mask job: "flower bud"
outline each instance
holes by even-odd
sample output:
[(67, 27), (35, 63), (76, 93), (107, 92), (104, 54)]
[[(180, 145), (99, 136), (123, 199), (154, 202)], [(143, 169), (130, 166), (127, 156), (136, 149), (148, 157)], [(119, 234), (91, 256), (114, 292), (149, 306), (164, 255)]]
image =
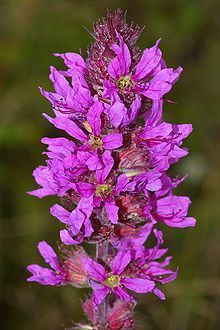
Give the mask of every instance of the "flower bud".
[(87, 274), (83, 266), (83, 259), (88, 256), (87, 255), (85, 251), (82, 247), (77, 247), (76, 249), (66, 250), (64, 250), (65, 255), (64, 260), (62, 263), (62, 267), (65, 272), (66, 281), (67, 281), (74, 286), (79, 287), (86, 287), (87, 285)]
[(119, 155), (119, 170), (124, 173), (128, 176), (134, 176), (143, 173), (145, 173), (148, 167), (148, 161), (147, 154), (142, 151), (142, 149), (138, 148), (134, 146), (134, 147), (127, 148), (120, 152)]

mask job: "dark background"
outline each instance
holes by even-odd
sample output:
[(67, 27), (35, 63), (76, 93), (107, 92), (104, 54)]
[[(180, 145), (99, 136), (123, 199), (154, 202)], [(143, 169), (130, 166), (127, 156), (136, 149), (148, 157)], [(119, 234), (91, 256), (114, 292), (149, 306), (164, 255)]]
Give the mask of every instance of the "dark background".
[(219, 235), (220, 221), (219, 217), (220, 203), (220, 117), (219, 112), (220, 88), (220, 2), (208, 0), (171, 1), (167, 0), (96, 1), (70, 0), (1, 0), (0, 9), (0, 35), (1, 39), (0, 60), (0, 155), (1, 227), (0, 234), (1, 250), (0, 263), (1, 267), (2, 291), (0, 300), (3, 319), (0, 324), (2, 329), (30, 330), (59, 329), (71, 325), (71, 320), (80, 321), (83, 317), (78, 300), (84, 296), (84, 292), (71, 287), (44, 287), (26, 282), (27, 272), (25, 268), (28, 263), (42, 263), (36, 247), (38, 241), (44, 239), (56, 247), (60, 225), (49, 213), (49, 208), (57, 198), (47, 198), (40, 200), (26, 195), (26, 191), (36, 188), (31, 172), (44, 158), (41, 154), (43, 147), (40, 143), (40, 137), (56, 134), (46, 120), (42, 118), (41, 112), (53, 113), (49, 104), (40, 94), (36, 86), (40, 85), (47, 89), (52, 89), (48, 76), (50, 63), (61, 68), (61, 61), (52, 56), (52, 52), (60, 52), (85, 50), (92, 40), (84, 27), (92, 29), (92, 23), (105, 14), (106, 8), (115, 8), (120, 7), (128, 10), (128, 20), (132, 19), (146, 28), (139, 42), (141, 48), (152, 46), (157, 38), (162, 37), (161, 47), (168, 65), (175, 67), (179, 65), (185, 67), (182, 76), (169, 95), (171, 99), (179, 101), (177, 105), (165, 104), (164, 109), (166, 119), (177, 123), (193, 123), (194, 131), (184, 144), (190, 148), (191, 154), (173, 167), (172, 173), (189, 173), (189, 177), (178, 190), (178, 194), (189, 194), (193, 202), (189, 213), (198, 219), (197, 228), (183, 230), (165, 229), (166, 245), (170, 247), (170, 253), (174, 256), (172, 267), (180, 266), (180, 275), (176, 281), (167, 285), (165, 289), (167, 300), (163, 302), (151, 295), (141, 296), (137, 312), (140, 330), (205, 330), (220, 329), (220, 242)]

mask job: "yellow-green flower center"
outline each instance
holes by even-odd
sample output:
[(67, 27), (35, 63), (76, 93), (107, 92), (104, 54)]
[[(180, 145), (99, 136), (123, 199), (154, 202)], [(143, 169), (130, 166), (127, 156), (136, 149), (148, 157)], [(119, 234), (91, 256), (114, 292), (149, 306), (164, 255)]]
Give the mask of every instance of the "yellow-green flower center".
[(123, 76), (119, 78), (116, 84), (117, 84), (117, 87), (122, 91), (130, 89), (133, 87), (133, 83), (131, 77), (129, 76)]
[(119, 285), (120, 281), (120, 276), (116, 275), (109, 275), (105, 280), (105, 284), (110, 287), (113, 288)]
[(97, 186), (96, 189), (96, 195), (100, 197), (101, 196), (106, 196), (110, 195), (110, 194), (112, 191), (112, 187), (110, 185), (106, 184), (101, 184)]
[(102, 148), (102, 143), (103, 143), (100, 137), (92, 135), (90, 136), (90, 140), (89, 142), (91, 146), (95, 149), (98, 148)]

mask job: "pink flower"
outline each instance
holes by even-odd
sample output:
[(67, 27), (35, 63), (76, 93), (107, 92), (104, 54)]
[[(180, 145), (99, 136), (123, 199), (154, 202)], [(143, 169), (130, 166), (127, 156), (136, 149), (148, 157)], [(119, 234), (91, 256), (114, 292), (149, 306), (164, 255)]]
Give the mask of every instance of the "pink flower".
[(87, 255), (83, 248), (75, 250), (63, 251), (65, 255), (64, 260), (60, 262), (53, 248), (44, 241), (43, 241), (38, 244), (38, 249), (43, 258), (44, 258), (45, 262), (49, 264), (52, 269), (42, 267), (38, 265), (34, 264), (27, 267), (28, 271), (32, 273), (32, 276), (27, 279), (28, 281), (33, 282), (33, 281), (38, 282), (43, 285), (52, 285), (50, 286), (59, 285), (63, 285), (70, 284), (77, 287), (83, 287), (87, 286), (86, 277), (87, 273), (86, 273), (82, 263), (84, 259)]
[(87, 271), (88, 275), (88, 281), (93, 290), (93, 299), (96, 306), (98, 306), (105, 298), (108, 294), (113, 293), (119, 298), (125, 301), (134, 301), (134, 298), (127, 293), (125, 289), (129, 289), (138, 293), (146, 293), (151, 292), (154, 288), (154, 283), (150, 280), (137, 277), (130, 277), (123, 275), (126, 268), (129, 264), (131, 260), (131, 256), (129, 252), (119, 252), (113, 260), (110, 272), (107, 272), (103, 266), (90, 258), (84, 258), (84, 266)]
[(182, 72), (182, 68), (180, 67), (175, 70), (165, 67), (165, 64), (162, 58), (162, 54), (159, 48), (158, 48), (160, 40), (158, 40), (154, 46), (148, 49), (145, 49), (140, 60), (134, 68), (131, 68), (132, 63), (131, 54), (128, 47), (118, 32), (119, 45), (115, 43), (112, 48), (116, 54), (116, 56), (110, 63), (108, 67), (108, 71), (110, 78), (109, 80), (104, 80), (104, 95), (108, 96), (116, 91), (123, 94), (130, 93), (137, 93), (154, 100), (157, 100), (162, 98), (164, 94), (168, 93), (171, 89), (173, 85), (179, 77), (180, 73)]

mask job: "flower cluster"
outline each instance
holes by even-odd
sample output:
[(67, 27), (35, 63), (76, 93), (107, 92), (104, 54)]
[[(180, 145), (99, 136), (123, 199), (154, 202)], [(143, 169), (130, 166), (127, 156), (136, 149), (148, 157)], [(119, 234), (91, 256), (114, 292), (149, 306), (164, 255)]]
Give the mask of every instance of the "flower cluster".
[[(182, 68), (173, 69), (167, 67), (159, 47), (160, 39), (154, 45), (141, 52), (135, 44), (142, 30), (133, 24), (128, 26), (121, 10), (115, 12), (108, 12), (107, 17), (95, 24), (93, 34), (95, 41), (90, 48), (86, 59), (77, 53), (54, 54), (64, 60), (67, 70), (59, 71), (53, 67), (50, 68), (50, 79), (53, 84), (54, 92), (49, 92), (40, 88), (40, 93), (50, 101), (54, 113), (52, 117), (44, 114), (45, 118), (56, 128), (61, 131), (58, 138), (43, 137), (42, 142), (48, 146), (45, 153), (47, 157), (46, 164), (36, 168), (33, 174), (39, 188), (29, 193), (40, 198), (51, 195), (57, 195), (61, 202), (51, 207), (51, 214), (64, 225), (60, 233), (61, 245), (59, 259), (51, 247), (45, 242), (40, 242), (38, 246), (39, 251), (51, 268), (46, 268), (36, 265), (31, 265), (27, 268), (33, 275), (27, 280), (39, 282), (44, 285), (72, 285), (78, 287), (90, 287), (94, 290), (92, 296), (82, 304), (91, 325), (76, 325), (74, 329), (133, 329), (133, 311), (136, 301), (132, 292), (146, 294), (151, 292), (163, 300), (165, 297), (160, 286), (176, 278), (177, 272), (167, 268), (172, 257), (162, 259), (168, 250), (160, 247), (163, 243), (163, 235), (161, 230), (156, 229), (158, 222), (170, 227), (183, 228), (195, 225), (195, 219), (186, 215), (191, 201), (188, 197), (174, 195), (173, 191), (185, 178), (171, 178), (168, 174), (169, 167), (188, 154), (188, 150), (182, 146), (183, 141), (192, 131), (191, 124), (172, 124), (163, 121), (163, 111), (164, 95), (169, 92), (181, 73)], [(97, 245), (96, 259), (89, 257), (84, 249), (76, 246), (84, 242)], [(149, 235), (155, 238), (157, 244), (153, 247), (149, 247)], [(106, 307), (103, 313), (103, 303)]]

